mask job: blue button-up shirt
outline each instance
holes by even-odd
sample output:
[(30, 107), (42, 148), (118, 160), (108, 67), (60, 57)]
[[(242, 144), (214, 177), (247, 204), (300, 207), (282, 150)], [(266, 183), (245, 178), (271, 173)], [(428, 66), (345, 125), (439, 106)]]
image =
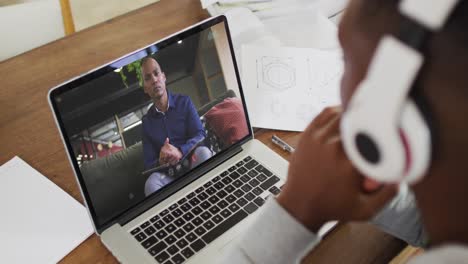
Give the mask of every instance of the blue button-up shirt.
[(166, 139), (169, 138), (170, 144), (178, 148), (184, 156), (190, 151), (192, 147), (206, 136), (198, 114), (192, 102), (189, 97), (184, 95), (172, 94), (168, 92), (168, 108), (165, 113), (157, 110), (155, 106), (151, 107), (142, 119), (143, 137), (144, 164), (146, 170), (159, 164), (159, 157), (160, 151)]

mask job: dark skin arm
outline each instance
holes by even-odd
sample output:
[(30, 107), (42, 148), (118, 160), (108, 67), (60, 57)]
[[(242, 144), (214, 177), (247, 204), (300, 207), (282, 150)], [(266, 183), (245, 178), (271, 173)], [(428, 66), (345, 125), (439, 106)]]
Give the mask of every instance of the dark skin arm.
[(291, 158), (288, 174), (288, 179), (282, 192), (278, 198), (278, 202), (294, 217), (312, 231), (316, 232), (326, 221), (337, 220), (342, 221), (365, 220), (369, 219), (391, 199), (397, 192), (397, 187), (393, 185), (380, 186), (374, 182), (366, 179), (355, 169), (345, 155), (341, 142), (339, 130), (340, 119), (342, 111), (340, 107), (326, 108), (308, 127), (302, 135), (296, 150)]

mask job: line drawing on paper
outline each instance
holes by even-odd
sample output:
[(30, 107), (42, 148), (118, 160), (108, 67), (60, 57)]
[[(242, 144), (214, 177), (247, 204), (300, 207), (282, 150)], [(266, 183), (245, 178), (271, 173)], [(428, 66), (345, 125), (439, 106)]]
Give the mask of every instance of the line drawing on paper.
[(324, 58), (318, 57), (311, 58), (307, 58), (308, 76), (308, 90), (309, 94), (313, 96), (317, 99), (317, 103), (324, 107), (330, 105), (335, 97), (333, 93), (333, 87), (339, 86), (341, 76), (343, 72), (343, 65), (338, 58), (334, 59), (329, 57)]
[(315, 90), (321, 90), (326, 88), (333, 83), (340, 80), (339, 79), (342, 73), (342, 65), (337, 60), (333, 60), (329, 58), (321, 58), (317, 57), (313, 58), (307, 58), (308, 75), (308, 79), (309, 89), (311, 93)]
[(313, 117), (317, 115), (319, 112), (315, 106), (311, 104), (298, 104), (296, 108), (296, 117), (301, 120), (308, 122), (312, 121)]
[(272, 101), (270, 105), (270, 110), (273, 115), (274, 118), (277, 118), (283, 116), (287, 113), (287, 109), (286, 104), (277, 99), (276, 99)]
[(285, 58), (266, 56), (257, 59), (257, 86), (258, 88), (276, 92), (281, 92), (287, 90), (291, 88), (296, 87), (296, 69), (295, 64), (293, 58)]

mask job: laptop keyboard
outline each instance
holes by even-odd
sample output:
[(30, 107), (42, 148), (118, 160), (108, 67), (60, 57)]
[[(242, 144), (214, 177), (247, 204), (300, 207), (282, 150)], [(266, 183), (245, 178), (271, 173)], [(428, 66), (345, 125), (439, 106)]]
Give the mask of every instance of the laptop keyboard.
[(184, 197), (139, 226), (130, 231), (131, 235), (160, 263), (175, 264), (183, 263), (232, 227), (254, 212), (265, 203), (265, 199), (270, 195), (278, 195), (282, 186), (276, 187), (282, 183), (279, 177), (275, 175), (254, 159), (248, 156), (195, 190)]

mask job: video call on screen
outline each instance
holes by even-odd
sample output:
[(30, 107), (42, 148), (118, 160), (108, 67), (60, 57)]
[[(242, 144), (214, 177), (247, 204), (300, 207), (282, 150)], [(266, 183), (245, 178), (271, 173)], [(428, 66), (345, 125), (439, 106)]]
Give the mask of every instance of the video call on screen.
[[(111, 64), (112, 70), (60, 95), (54, 99), (71, 146), (93, 208), (99, 223), (104, 223), (172, 183), (200, 164), (234, 144), (248, 135), (247, 124), (229, 46), (224, 23), (220, 23), (216, 25), (180, 40), (158, 50), (157, 46), (151, 46)], [(164, 101), (164, 89), (169, 103), (167, 109), (158, 109), (155, 102)]]

